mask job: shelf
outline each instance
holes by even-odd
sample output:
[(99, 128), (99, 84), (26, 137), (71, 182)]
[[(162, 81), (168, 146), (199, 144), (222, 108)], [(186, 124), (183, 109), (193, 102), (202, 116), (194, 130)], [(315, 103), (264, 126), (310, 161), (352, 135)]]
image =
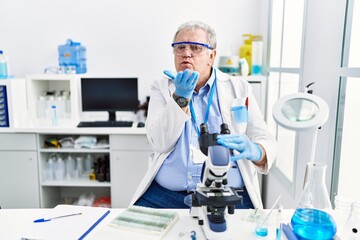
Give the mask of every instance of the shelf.
[(109, 148), (103, 149), (96, 149), (82, 148), (78, 149), (72, 148), (41, 148), (39, 151), (43, 153), (110, 153), (110, 149)]
[(42, 182), (41, 186), (47, 186), (52, 187), (56, 186), (63, 187), (110, 187), (111, 185), (111, 183), (110, 182), (106, 182), (92, 181), (84, 178), (84, 179), (65, 180), (61, 181), (46, 181)]

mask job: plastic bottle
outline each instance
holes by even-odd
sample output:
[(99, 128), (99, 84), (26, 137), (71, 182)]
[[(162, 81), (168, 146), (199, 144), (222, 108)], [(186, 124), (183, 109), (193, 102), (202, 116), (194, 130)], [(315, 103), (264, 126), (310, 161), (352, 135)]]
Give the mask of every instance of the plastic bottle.
[(78, 178), (82, 177), (83, 171), (84, 170), (83, 163), (83, 158), (81, 157), (77, 157), (76, 160), (77, 167), (76, 168), (76, 173), (78, 174), (76, 174)]
[(6, 57), (3, 52), (4, 51), (0, 50), (0, 79), (4, 79), (8, 78), (8, 65)]
[(63, 180), (65, 176), (65, 163), (60, 155), (59, 155), (56, 163), (55, 180)]
[(37, 101), (37, 117), (40, 118), (45, 118), (46, 114), (46, 110), (47, 104), (46, 97), (44, 96), (39, 96), (39, 97)]
[(263, 56), (263, 46), (262, 37), (260, 36), (253, 36), (252, 47), (252, 71), (251, 69), (252, 75), (258, 75), (262, 74)]
[(240, 59), (243, 58), (245, 58), (248, 64), (249, 68), (249, 74), (251, 74), (252, 64), (252, 45), (253, 35), (251, 34), (244, 34), (242, 35), (244, 39), (244, 44), (240, 47), (239, 54)]
[(47, 164), (44, 176), (45, 180), (44, 178), (45, 181), (50, 181), (54, 180), (55, 168), (55, 162), (53, 157), (51, 156), (50, 156), (47, 162)]
[(92, 158), (91, 154), (87, 154), (86, 158), (85, 159), (85, 171), (86, 173), (90, 173), (93, 166), (93, 161), (94, 163), (93, 156)]
[(246, 58), (241, 58), (239, 62), (240, 63), (240, 67), (241, 75), (244, 76), (248, 76), (249, 74), (249, 66), (247, 61)]
[(75, 164), (76, 166), (74, 158), (70, 155), (67, 157), (65, 164), (66, 166), (66, 179), (71, 179), (75, 177)]
[[(76, 66), (76, 73), (78, 74), (82, 73), (86, 73), (87, 69), (86, 64), (86, 49), (83, 45), (82, 47), (80, 42), (74, 42), (70, 39), (68, 39), (65, 45), (61, 45), (58, 47), (59, 57), (59, 66), (65, 69), (65, 73), (73, 73), (72, 69), (74, 69), (72, 67)], [(66, 70), (69, 69), (70, 69), (70, 71)]]

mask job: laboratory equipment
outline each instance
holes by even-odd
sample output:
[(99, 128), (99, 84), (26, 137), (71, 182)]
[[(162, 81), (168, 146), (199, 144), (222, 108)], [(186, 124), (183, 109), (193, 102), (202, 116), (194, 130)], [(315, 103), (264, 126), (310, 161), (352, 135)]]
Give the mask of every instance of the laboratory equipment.
[[(240, 48), (239, 53), (239, 57), (240, 59), (245, 58), (249, 68), (249, 74), (251, 74), (252, 66), (252, 41), (254, 36), (251, 34), (243, 34), (244, 43)], [(242, 75), (244, 75), (243, 73)]]
[(282, 216), (283, 206), (280, 202), (278, 205), (276, 219), (276, 240), (281, 240), (282, 238)]
[(8, 78), (8, 66), (7, 59), (2, 50), (0, 50), (0, 79), (4, 79)]
[(63, 159), (59, 154), (55, 165), (55, 180), (60, 181), (60, 180), (64, 180), (65, 176), (65, 171), (66, 171), (65, 167), (65, 163)]
[[(210, 134), (206, 124), (201, 124), (200, 129), (200, 137), (199, 139), (200, 149), (204, 154), (208, 156), (204, 164), (202, 176), (202, 182), (197, 184), (196, 191), (191, 196), (192, 201), (190, 213), (192, 217), (198, 218), (198, 223), (202, 226), (207, 239), (229, 239), (228, 235), (225, 214), (226, 216), (226, 209), (228, 214), (233, 214), (235, 210), (235, 205), (243, 202), (242, 196), (239, 195), (234, 188), (227, 186), (227, 173), (231, 165), (230, 158), (230, 150), (227, 148), (217, 144), (217, 133)], [(223, 123), (221, 126), (221, 134), (230, 134), (227, 124)]]
[(61, 45), (58, 47), (59, 59), (59, 65), (62, 70), (63, 73), (74, 73), (74, 66), (76, 69), (76, 73), (78, 74), (82, 73), (86, 73), (87, 69), (86, 64), (86, 47), (82, 46), (80, 42), (75, 42), (70, 39), (68, 39), (65, 45)]
[(231, 75), (239, 75), (239, 57), (237, 56), (221, 56), (219, 59), (219, 70), (225, 73), (227, 73)]
[(356, 201), (354, 201), (351, 205), (350, 215), (346, 221), (344, 228), (341, 234), (341, 238), (343, 239), (352, 240), (360, 240), (360, 202)]
[(248, 76), (249, 74), (249, 66), (247, 61), (246, 58), (242, 58), (239, 60), (240, 66), (241, 76)]
[(314, 161), (316, 141), (318, 129), (327, 121), (329, 113), (329, 108), (325, 101), (319, 97), (312, 94), (312, 91), (308, 89), (313, 83), (307, 85), (304, 92), (293, 94), (280, 98), (273, 108), (273, 116), (276, 122), (281, 126), (287, 129), (298, 131), (312, 131), (312, 148), (310, 154), (310, 160), (306, 167), (304, 189), (295, 212), (292, 217), (291, 222), (293, 232), (302, 239), (331, 239), (335, 236), (337, 229), (336, 224), (331, 214), (331, 205), (328, 192), (325, 183), (325, 175), (326, 165)]
[[(268, 234), (267, 223), (269, 219), (269, 218), (276, 206), (280, 207), (278, 205), (278, 203), (281, 198), (281, 195), (279, 195), (277, 199), (275, 201), (273, 205), (267, 214), (264, 216), (260, 214), (256, 216), (256, 223), (255, 232), (257, 236), (267, 236)], [(279, 208), (278, 209), (279, 211)]]
[(252, 75), (258, 75), (262, 74), (263, 55), (263, 46), (262, 37), (260, 36), (253, 36), (252, 47)]
[(291, 222), (292, 227), (295, 234), (302, 239), (333, 239), (337, 231), (337, 227), (334, 219), (330, 213), (332, 209), (331, 204), (325, 182), (325, 177), (326, 165), (324, 164), (313, 162), (307, 164), (307, 168), (305, 188), (295, 211), (292, 217)]
[(56, 105), (52, 105), (51, 107), (52, 111), (52, 126), (55, 127), (57, 126), (57, 110)]

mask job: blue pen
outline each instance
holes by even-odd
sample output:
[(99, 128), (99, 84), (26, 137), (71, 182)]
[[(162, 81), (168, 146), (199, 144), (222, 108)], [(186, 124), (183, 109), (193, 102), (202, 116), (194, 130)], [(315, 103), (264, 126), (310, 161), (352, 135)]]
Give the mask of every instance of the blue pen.
[(49, 221), (60, 218), (68, 217), (77, 215), (81, 215), (83, 213), (73, 213), (75, 214), (71, 214), (59, 216), (51, 218), (46, 219), (44, 218), (34, 220), (34, 223), (48, 222)]

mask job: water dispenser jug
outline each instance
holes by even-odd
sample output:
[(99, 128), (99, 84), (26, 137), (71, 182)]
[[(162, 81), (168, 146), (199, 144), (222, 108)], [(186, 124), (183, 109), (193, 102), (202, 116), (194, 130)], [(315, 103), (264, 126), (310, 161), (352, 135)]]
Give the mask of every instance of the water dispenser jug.
[(76, 73), (78, 74), (82, 73), (86, 73), (87, 69), (86, 64), (86, 47), (82, 46), (80, 42), (75, 42), (70, 39), (68, 39), (65, 45), (61, 45), (58, 47), (59, 57), (59, 66), (64, 68), (65, 70), (69, 68), (74, 67), (76, 68)]

